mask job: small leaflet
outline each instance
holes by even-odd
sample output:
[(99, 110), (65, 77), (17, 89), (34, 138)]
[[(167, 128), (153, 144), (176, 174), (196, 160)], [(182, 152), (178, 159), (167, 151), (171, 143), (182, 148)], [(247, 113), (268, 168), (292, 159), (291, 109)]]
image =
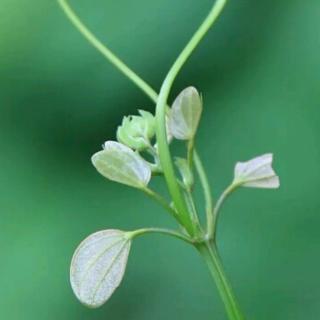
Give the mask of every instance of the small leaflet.
[(92, 162), (99, 173), (110, 180), (137, 188), (143, 188), (147, 186), (151, 178), (151, 169), (148, 163), (130, 148), (115, 141), (107, 141), (104, 145), (104, 149), (98, 152), (92, 156)]
[(85, 305), (92, 308), (98, 308), (106, 302), (120, 284), (123, 278), (126, 267), (131, 244), (131, 241), (126, 232), (118, 230), (103, 230), (95, 233), (86, 238), (79, 246), (76, 250), (73, 256), (70, 269), (70, 279), (72, 288), (79, 301)]
[(273, 154), (266, 154), (261, 156), (260, 156), (246, 162), (238, 162), (235, 167), (234, 180), (234, 184), (238, 184), (245, 187), (262, 188), (278, 188), (280, 185), (279, 177), (277, 176), (272, 167), (273, 158)]
[(202, 101), (200, 96), (197, 90), (193, 87), (188, 87), (181, 92), (174, 102), (171, 109), (169, 119), (169, 130), (172, 135), (177, 139), (182, 140), (191, 140), (195, 136), (200, 120), (202, 112)]

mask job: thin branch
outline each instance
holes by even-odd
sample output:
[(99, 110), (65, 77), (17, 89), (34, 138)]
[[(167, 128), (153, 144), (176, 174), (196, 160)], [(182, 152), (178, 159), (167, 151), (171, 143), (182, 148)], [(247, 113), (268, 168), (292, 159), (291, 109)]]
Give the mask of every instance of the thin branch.
[(138, 75), (121, 60), (88, 29), (72, 9), (66, 0), (58, 0), (59, 3), (62, 9), (71, 22), (78, 30), (88, 41), (91, 45), (97, 49), (106, 59), (123, 73), (127, 77), (139, 88), (156, 103), (157, 101), (158, 95), (155, 90)]

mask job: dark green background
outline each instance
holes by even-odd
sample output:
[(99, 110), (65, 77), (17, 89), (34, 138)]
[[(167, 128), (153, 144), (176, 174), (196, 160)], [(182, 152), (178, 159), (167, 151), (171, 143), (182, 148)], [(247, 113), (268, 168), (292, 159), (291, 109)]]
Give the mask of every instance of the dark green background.
[[(156, 205), (137, 191), (106, 181), (96, 173), (89, 160), (105, 140), (114, 138), (115, 129), (125, 114), (134, 113), (137, 107), (153, 110), (154, 106), (139, 90), (120, 74), (78, 34), (63, 15), (55, 1), (25, 0), (0, 0), (0, 313), (0, 319), (78, 320), (83, 319), (226, 319), (221, 303), (204, 264), (195, 252), (182, 243), (160, 236), (149, 236), (134, 243), (123, 285), (105, 306), (97, 310), (86, 309), (76, 301), (69, 286), (68, 271), (71, 256), (78, 243), (91, 232), (106, 228), (119, 228), (127, 230), (147, 226), (174, 226), (173, 221)], [(296, 0), (230, 0), (222, 17), (200, 46), (179, 77), (173, 91), (174, 95), (190, 84), (197, 86), (204, 96), (205, 110), (198, 138), (198, 147), (208, 170), (216, 195), (229, 183), (235, 161), (248, 159), (265, 152), (274, 152), (276, 168), (283, 186), (277, 191), (240, 189), (226, 205), (219, 226), (219, 244), (226, 269), (248, 319), (271, 320), (315, 320), (320, 318), (320, 249), (320, 199), (319, 195), (320, 133), (320, 4), (319, 0), (300, 1)], [(211, 6), (212, 0), (112, 1), (80, 0), (71, 2), (85, 22), (134, 69), (157, 89), (172, 62)]]

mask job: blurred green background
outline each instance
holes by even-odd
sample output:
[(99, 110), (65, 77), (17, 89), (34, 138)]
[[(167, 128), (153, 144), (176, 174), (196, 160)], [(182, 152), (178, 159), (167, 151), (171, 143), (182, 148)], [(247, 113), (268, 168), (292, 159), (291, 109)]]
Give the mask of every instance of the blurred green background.
[[(88, 310), (77, 302), (70, 288), (68, 276), (69, 262), (75, 248), (81, 240), (92, 232), (106, 228), (132, 229), (147, 226), (175, 226), (174, 222), (156, 205), (137, 191), (106, 181), (96, 173), (89, 160), (105, 140), (114, 138), (116, 128), (124, 115), (136, 112), (137, 107), (153, 110), (154, 105), (84, 40), (65, 18), (55, 0), (0, 0), (0, 252), (0, 319), (30, 319), (114, 319), (226, 319), (223, 307), (204, 264), (194, 251), (182, 243), (160, 236), (149, 236), (134, 242), (124, 283), (108, 303), (99, 310)], [(315, 320), (320, 318), (320, 232), (320, 169), (320, 110), (320, 0), (299, 1), (295, 0), (230, 1), (222, 17), (191, 58), (176, 82), (172, 97), (188, 85), (196, 85), (204, 96), (205, 110), (198, 138), (198, 145), (217, 196), (231, 179), (234, 163), (267, 152), (275, 152), (275, 169), (281, 177), (282, 186), (279, 191), (253, 190), (239, 190), (224, 207), (219, 230), (219, 244), (226, 269), (248, 319), (271, 320)], [(212, 4), (212, 0), (113, 1), (73, 0), (72, 5), (92, 30), (141, 75), (157, 89), (171, 64)]]

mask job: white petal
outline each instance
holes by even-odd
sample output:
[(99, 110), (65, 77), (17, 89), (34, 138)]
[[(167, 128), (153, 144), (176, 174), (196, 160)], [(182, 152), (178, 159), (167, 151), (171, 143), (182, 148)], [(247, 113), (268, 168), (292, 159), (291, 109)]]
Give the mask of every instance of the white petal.
[(148, 163), (132, 150), (128, 147), (117, 142), (109, 141), (104, 144), (104, 150), (98, 152), (92, 156), (92, 162), (98, 171), (100, 173), (105, 177), (111, 180), (137, 188), (142, 188), (148, 185), (151, 178), (151, 169)]
[(268, 188), (278, 188), (280, 184), (279, 178), (276, 174), (272, 168), (273, 154), (266, 154), (261, 156), (260, 156), (246, 162), (240, 162), (236, 164), (235, 168), (235, 172), (234, 183), (238, 183), (245, 187)]
[(106, 302), (119, 285), (124, 275), (131, 244), (131, 240), (128, 239), (125, 232), (118, 230), (104, 230), (91, 235), (82, 242), (75, 252), (71, 262), (70, 275), (70, 279), (73, 290), (80, 302), (90, 307), (95, 308), (100, 306)]

